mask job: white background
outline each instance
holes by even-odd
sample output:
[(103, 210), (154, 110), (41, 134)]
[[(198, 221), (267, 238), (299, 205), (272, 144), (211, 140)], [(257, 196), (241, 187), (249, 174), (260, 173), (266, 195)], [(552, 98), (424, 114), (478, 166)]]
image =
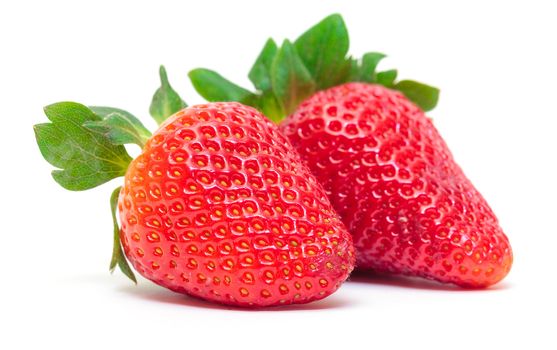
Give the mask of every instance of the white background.
[[(556, 11), (550, 7), (551, 1), (496, 2), (402, 1), (195, 1), (139, 3), (95, 0), (90, 2), (74, 1), (1, 2), (0, 9), (0, 97), (2, 132), (0, 139), (1, 271), (0, 348), (5, 349), (156, 349), (243, 348), (292, 349), (330, 347), (461, 349), (515, 348), (555, 349), (556, 280), (555, 268), (557, 196), (555, 167), (557, 146), (557, 92)], [(463, 291), (439, 285), (398, 278), (355, 277), (330, 298), (309, 305), (259, 311), (246, 311), (216, 306), (173, 293), (142, 279), (136, 287), (119, 273), (107, 273), (113, 235), (107, 198), (120, 179), (91, 191), (74, 193), (61, 189), (48, 175), (52, 167), (41, 158), (34, 140), (31, 124), (47, 121), (41, 106), (63, 100), (120, 107), (142, 117), (148, 127), (154, 126), (147, 113), (150, 99), (158, 85), (157, 66), (164, 62), (173, 85), (190, 104), (201, 102), (185, 77), (189, 69), (199, 66), (215, 68), (229, 78), (249, 86), (246, 74), (267, 36), (292, 38), (333, 11), (343, 13), (351, 34), (351, 52), (380, 51), (390, 54), (382, 68), (397, 67), (401, 77), (424, 81), (442, 88), (440, 104), (431, 115), (461, 166), (493, 207), (514, 248), (515, 262), (510, 275), (500, 284), (486, 291)]]

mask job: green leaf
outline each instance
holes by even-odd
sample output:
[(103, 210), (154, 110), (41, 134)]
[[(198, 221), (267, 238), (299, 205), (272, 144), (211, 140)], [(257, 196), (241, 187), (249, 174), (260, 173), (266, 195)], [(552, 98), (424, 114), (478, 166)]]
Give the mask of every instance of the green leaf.
[(208, 101), (212, 102), (231, 101), (238, 101), (240, 102), (253, 100), (255, 96), (253, 93), (231, 82), (214, 71), (202, 68), (198, 68), (189, 72), (189, 77), (194, 87), (198, 93)]
[(334, 14), (329, 16), (305, 32), (295, 41), (294, 45), (299, 54), (301, 59), (314, 79), (318, 90), (324, 89), (338, 84), (346, 80), (350, 72), (350, 62), (346, 61), (349, 45), (349, 39), (348, 32), (342, 17), (338, 14)]
[(102, 118), (102, 120), (85, 122), (84, 125), (88, 128), (103, 134), (115, 145), (120, 145), (134, 143), (138, 145), (142, 148), (151, 135), (150, 131), (144, 127), (142, 123), (134, 116), (128, 112), (117, 108), (107, 107), (91, 106), (90, 109), (96, 114)]
[(389, 70), (377, 73), (376, 76), (376, 83), (377, 83), (386, 87), (392, 87), (397, 76), (397, 70), (393, 69), (394, 70)]
[(277, 53), (273, 62), (271, 72), (272, 80), (272, 84), (274, 88), (274, 93), (285, 114), (288, 115), (296, 109), (300, 103), (312, 94), (315, 90), (315, 83), (311, 76), (310, 72), (306, 69), (295, 48), (290, 41), (285, 40)]
[(254, 85), (257, 89), (264, 92), (272, 89), (271, 74), (271, 68), (273, 60), (276, 55), (278, 48), (276, 44), (272, 38), (267, 40), (267, 41), (264, 47), (250, 71), (248, 75), (250, 80)]
[(188, 106), (173, 89), (169, 83), (165, 68), (161, 65), (159, 70), (161, 85), (156, 91), (152, 99), (150, 107), (150, 114), (160, 126), (169, 116)]
[(418, 106), (424, 111), (429, 111), (433, 109), (437, 105), (440, 93), (439, 89), (434, 87), (423, 84), (415, 81), (407, 80), (403, 80), (394, 85), (393, 88), (403, 93), (407, 98), (413, 102)]
[(109, 269), (111, 273), (112, 273), (117, 265), (123, 273), (137, 285), (137, 281), (135, 276), (127, 261), (122, 249), (120, 239), (120, 230), (116, 216), (118, 199), (121, 188), (121, 186), (113, 191), (110, 199), (111, 211), (113, 223), (113, 251)]
[(51, 164), (62, 170), (54, 170), (51, 175), (60, 185), (67, 189), (76, 191), (89, 189), (102, 184), (114, 178), (124, 175), (131, 159), (123, 146), (112, 144), (104, 134), (88, 129), (82, 125), (87, 122), (101, 121), (101, 117), (85, 106), (74, 102), (60, 102), (43, 108), (51, 123), (34, 125), (35, 136), (40, 150), (44, 158)]
[(285, 116), (281, 105), (271, 89), (259, 95), (256, 102), (253, 106), (259, 110), (267, 117), (272, 121), (277, 123), (281, 121)]
[(376, 52), (370, 52), (363, 55), (360, 70), (360, 75), (358, 80), (361, 81), (372, 83), (376, 81), (376, 68), (379, 63), (386, 55)]

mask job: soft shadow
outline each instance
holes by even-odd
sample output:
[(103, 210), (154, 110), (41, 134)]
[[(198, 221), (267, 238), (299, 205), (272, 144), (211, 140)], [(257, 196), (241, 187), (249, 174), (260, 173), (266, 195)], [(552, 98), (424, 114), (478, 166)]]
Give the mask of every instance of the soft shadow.
[(176, 293), (145, 281), (139, 285), (128, 285), (117, 288), (117, 291), (127, 294), (134, 297), (150, 301), (197, 308), (221, 310), (229, 310), (247, 312), (282, 311), (298, 311), (321, 310), (344, 308), (354, 306), (354, 301), (345, 299), (339, 295), (334, 294), (324, 299), (306, 304), (296, 304), (280, 306), (244, 308), (225, 305), (207, 301), (192, 296)]
[(513, 286), (506, 282), (501, 282), (493, 286), (486, 288), (464, 288), (451, 284), (446, 284), (422, 278), (403, 276), (378, 274), (370, 271), (354, 271), (347, 282), (352, 283), (388, 286), (411, 289), (436, 291), (459, 292), (491, 292), (509, 289)]

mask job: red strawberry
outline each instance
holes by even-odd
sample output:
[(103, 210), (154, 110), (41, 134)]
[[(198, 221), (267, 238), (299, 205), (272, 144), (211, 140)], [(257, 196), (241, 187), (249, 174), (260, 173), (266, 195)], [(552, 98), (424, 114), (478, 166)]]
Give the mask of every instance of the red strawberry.
[(333, 205), (352, 234), (357, 254), (357, 267), (364, 269), (419, 276), (469, 287), (483, 287), (496, 283), (508, 273), (512, 263), (511, 247), (494, 214), (482, 196), (473, 186), (453, 159), (452, 155), (431, 121), (423, 112), (400, 93), (381, 86), (361, 83), (348, 83), (316, 94), (301, 104), (297, 111), (282, 123), (281, 128), (323, 185)]
[[(153, 136), (130, 112), (110, 107), (89, 107), (73, 102), (60, 102), (44, 108), (50, 122), (34, 126), (37, 142), (44, 158), (58, 169), (52, 172), (53, 178), (66, 189), (77, 191), (90, 189), (125, 174), (125, 185), (113, 191), (110, 201), (114, 226), (114, 246), (110, 268), (112, 272), (117, 265), (123, 273), (135, 282), (135, 276), (125, 256), (143, 276), (174, 291), (229, 305), (254, 306), (305, 303), (323, 298), (334, 292), (352, 271), (355, 260), (351, 237), (333, 209), (323, 189), (277, 126), (256, 110), (238, 103), (216, 103), (185, 108), (186, 104), (170, 86), (165, 69), (160, 67), (161, 86), (154, 94), (150, 109), (151, 115), (161, 126)], [(133, 161), (123, 145), (135, 143), (142, 148), (142, 153)], [(118, 209), (121, 223), (121, 228), (116, 217)]]
[(322, 189), (277, 127), (254, 109), (237, 103), (215, 103), (187, 108), (170, 117), (148, 141), (141, 154), (130, 164), (120, 196), (121, 238), (126, 255), (137, 271), (150, 280), (175, 291), (226, 304), (263, 306), (290, 303), (303, 303), (322, 298), (334, 292), (347, 277), (353, 266), (351, 239), (329, 203)]
[(511, 248), (492, 211), (453, 160), (451, 153), (431, 122), (423, 112), (435, 108), (440, 90), (411, 80), (396, 81), (397, 70), (376, 71), (377, 65), (386, 55), (368, 51), (359, 61), (348, 55), (349, 42), (347, 29), (340, 15), (334, 13), (309, 29), (293, 42), (285, 40), (280, 47), (270, 38), (248, 74), (257, 91), (252, 92), (231, 83), (213, 71), (201, 68), (192, 70), (189, 75), (196, 90), (208, 100), (238, 100), (253, 105), (275, 121), (282, 121), (281, 128), (323, 185), (333, 205), (352, 234), (357, 252), (357, 260), (359, 268), (425, 277), (469, 287), (484, 287), (500, 281), (508, 272), (512, 263)]

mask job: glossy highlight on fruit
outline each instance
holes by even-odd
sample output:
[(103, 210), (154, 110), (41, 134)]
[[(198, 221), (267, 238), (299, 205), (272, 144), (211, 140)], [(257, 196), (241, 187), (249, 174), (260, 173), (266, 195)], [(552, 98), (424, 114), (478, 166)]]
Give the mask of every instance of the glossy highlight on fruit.
[(147, 278), (171, 290), (230, 305), (260, 306), (307, 302), (325, 297), (335, 291), (351, 272), (354, 262), (351, 238), (329, 202), (324, 191), (278, 128), (255, 109), (236, 103), (213, 103), (186, 108), (171, 116), (147, 142), (141, 154), (129, 166), (118, 204), (121, 223), (121, 240), (127, 257), (137, 271)]
[(300, 105), (296, 111), (282, 122), (281, 127), (326, 191), (334, 207), (353, 236), (357, 257), (357, 268), (384, 272), (420, 276), (466, 287), (484, 287), (499, 282), (509, 271), (512, 264), (512, 252), (509, 242), (490, 207), (455, 162), (447, 146), (428, 117), (402, 94), (379, 85), (360, 83), (347, 83), (315, 94)]

